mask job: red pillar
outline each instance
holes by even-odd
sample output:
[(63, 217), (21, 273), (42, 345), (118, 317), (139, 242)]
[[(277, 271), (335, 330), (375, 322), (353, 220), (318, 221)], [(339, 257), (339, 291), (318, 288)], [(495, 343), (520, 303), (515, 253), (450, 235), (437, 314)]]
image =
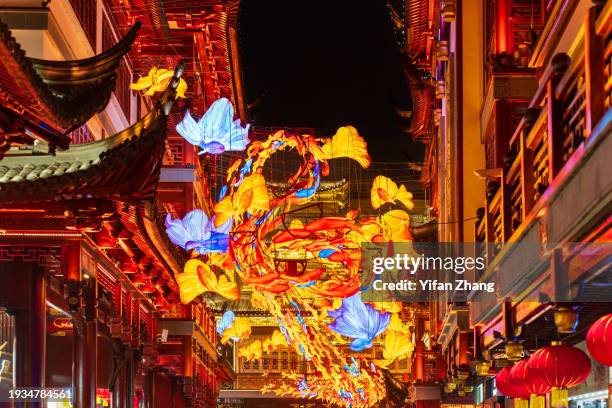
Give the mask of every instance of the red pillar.
[(510, 301), (505, 301), (502, 305), (503, 332), (503, 336), (507, 339), (514, 336), (514, 325), (515, 325), (513, 312), (512, 305)]
[[(39, 266), (34, 263), (26, 262), (0, 262), (0, 279), (3, 283), (0, 287), (0, 304), (10, 308), (14, 311), (15, 321), (16, 346), (15, 351), (16, 364), (15, 387), (44, 387), (45, 383), (46, 297), (46, 283), (43, 272)], [(27, 403), (27, 407), (42, 407), (40, 403)]]
[(469, 358), (468, 354), (470, 333), (466, 332), (459, 332), (459, 355), (456, 363), (460, 366), (469, 365)]
[(76, 406), (84, 408), (95, 408), (96, 402), (97, 374), (97, 326), (96, 303), (97, 295), (95, 282), (92, 278), (91, 282), (85, 280), (81, 295), (83, 299), (83, 309), (77, 313), (75, 319), (74, 342), (73, 387), (73, 398)]
[(508, 7), (507, 0), (497, 0), (496, 3), (496, 50), (498, 54), (505, 52), (512, 55), (512, 50), (509, 50), (508, 44), (509, 40), (508, 19)]
[(419, 382), (424, 382), (424, 357), (425, 347), (422, 339), (424, 328), (424, 321), (422, 317), (417, 317), (416, 324), (416, 334), (415, 355), (413, 369), (413, 380)]
[[(37, 387), (44, 387), (46, 354), (45, 356), (46, 327), (45, 280), (42, 271), (38, 271), (32, 263), (27, 278), (30, 292), (22, 292), (30, 295), (27, 300), (26, 309), (18, 312), (15, 321), (17, 341), (16, 353), (17, 363), (17, 377), (16, 386)], [(30, 403), (29, 406), (38, 407), (43, 405), (38, 403)]]

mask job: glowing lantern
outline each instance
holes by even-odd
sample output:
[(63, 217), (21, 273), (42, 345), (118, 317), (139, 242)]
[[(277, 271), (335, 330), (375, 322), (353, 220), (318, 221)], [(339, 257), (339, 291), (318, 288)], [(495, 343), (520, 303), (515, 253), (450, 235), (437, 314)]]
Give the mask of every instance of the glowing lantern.
[(556, 326), (559, 333), (574, 333), (579, 322), (578, 312), (569, 308), (565, 307), (559, 307), (554, 313), (554, 321)]
[(149, 283), (150, 284), (145, 284), (140, 287), (141, 292), (145, 294), (150, 294), (155, 292), (156, 290), (155, 286)]
[(307, 268), (307, 261), (300, 259), (282, 259), (274, 258), (274, 264), (277, 272), (288, 276), (295, 277), (303, 275)]
[(199, 154), (209, 153), (212, 154), (220, 154), (226, 151), (244, 151), (249, 143), (248, 135), (249, 131), (249, 124), (242, 128), (240, 119), (234, 120), (234, 111), (231, 102), (226, 98), (221, 98), (214, 102), (209, 108), (202, 118), (197, 122), (194, 120), (189, 111), (186, 112), (184, 118), (176, 127), (176, 131), (191, 144), (195, 146), (199, 146), (201, 150)]
[(567, 388), (576, 386), (586, 380), (590, 373), (591, 369), (590, 361), (587, 355), (582, 351), (570, 345), (564, 345), (558, 342), (554, 342), (549, 346), (537, 350), (529, 360), (529, 369), (533, 376), (548, 386), (552, 387), (551, 398), (551, 403), (553, 407), (568, 407), (568, 393)]
[(354, 351), (361, 351), (371, 347), (375, 338), (386, 330), (390, 322), (391, 317), (390, 313), (382, 313), (375, 309), (370, 304), (364, 304), (359, 293), (350, 297), (342, 299), (342, 304), (340, 308), (327, 311), (328, 315), (334, 318), (334, 322), (326, 326), (334, 332), (353, 338), (349, 348)]
[(516, 406), (523, 405), (527, 402), (526, 399), (529, 398), (529, 394), (528, 394), (521, 389), (517, 388), (511, 377), (511, 372), (512, 366), (508, 366), (501, 369), (499, 373), (495, 376), (495, 382), (497, 390), (508, 397), (519, 399), (524, 401), (516, 401)]
[(506, 358), (511, 361), (518, 361), (522, 359), (523, 353), (523, 345), (517, 341), (510, 340), (505, 343), (505, 350)]
[[(136, 83), (130, 84), (129, 89), (139, 91), (143, 91), (144, 95), (151, 96), (158, 92), (162, 92), (169, 86), (174, 75), (174, 71), (156, 67), (152, 67), (146, 76), (140, 77)], [(176, 89), (176, 98), (185, 98), (185, 93), (187, 89), (187, 84), (183, 78), (179, 78), (179, 83)]]
[(545, 408), (545, 400), (544, 395), (551, 391), (552, 387), (533, 374), (528, 366), (529, 359), (523, 359), (514, 365), (510, 371), (510, 376), (516, 388), (525, 395), (529, 395), (529, 408)]
[(477, 361), (475, 365), (475, 369), (477, 376), (481, 377), (485, 377), (489, 375), (490, 366), (490, 362), (485, 360), (481, 361)]
[(612, 314), (608, 314), (597, 320), (590, 328), (587, 334), (586, 339), (588, 349), (592, 357), (599, 362), (607, 366), (612, 366)]
[(452, 393), (457, 387), (457, 384), (452, 382), (448, 382), (450, 383), (445, 384), (444, 388), (444, 392), (448, 394)]

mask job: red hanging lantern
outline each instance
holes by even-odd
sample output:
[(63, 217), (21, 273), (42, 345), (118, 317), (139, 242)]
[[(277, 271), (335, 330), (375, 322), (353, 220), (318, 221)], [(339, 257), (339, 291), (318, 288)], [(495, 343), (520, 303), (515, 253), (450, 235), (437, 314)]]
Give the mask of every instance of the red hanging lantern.
[(510, 371), (510, 377), (515, 387), (523, 393), (529, 395), (529, 408), (545, 408), (545, 400), (544, 396), (551, 391), (551, 387), (532, 374), (528, 368), (528, 363), (529, 359), (523, 359), (515, 364)]
[(612, 366), (612, 314), (609, 314), (602, 317), (592, 324), (586, 336), (586, 341), (588, 349), (592, 357), (599, 362), (607, 366)]
[(508, 366), (501, 369), (497, 374), (495, 378), (495, 383), (497, 390), (506, 396), (513, 398), (529, 399), (529, 394), (525, 392), (521, 389), (517, 388), (511, 377), (511, 372), (512, 366)]
[(513, 366), (509, 366), (502, 369), (497, 375), (495, 379), (498, 390), (502, 392), (506, 396), (514, 398), (514, 404), (515, 408), (528, 408), (529, 394), (525, 392), (522, 388), (515, 386), (517, 385), (512, 378), (511, 374)]
[(590, 373), (591, 369), (591, 365), (590, 360), (584, 352), (570, 345), (564, 345), (558, 342), (553, 342), (550, 346), (544, 347), (536, 351), (531, 357), (528, 365), (532, 375), (548, 386), (552, 387), (551, 398), (551, 406), (556, 407), (568, 407), (568, 388), (576, 386), (586, 380)]

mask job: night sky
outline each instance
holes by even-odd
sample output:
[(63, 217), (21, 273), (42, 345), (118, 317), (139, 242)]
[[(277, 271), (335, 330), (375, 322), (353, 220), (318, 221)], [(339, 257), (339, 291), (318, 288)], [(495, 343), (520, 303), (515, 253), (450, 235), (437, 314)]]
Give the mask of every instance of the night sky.
[(324, 0), (295, 1), (279, 0), (242, 0), (239, 20), (241, 59), (248, 103), (259, 101), (250, 114), (250, 120), (256, 126), (309, 127), (333, 131), (340, 126), (352, 123), (368, 143), (369, 151), (374, 161), (421, 161), (423, 148), (401, 129), (394, 105), (410, 109), (411, 103), (409, 89), (401, 71), (398, 47), (394, 40), (391, 23), (385, 1), (377, 0), (364, 1)]

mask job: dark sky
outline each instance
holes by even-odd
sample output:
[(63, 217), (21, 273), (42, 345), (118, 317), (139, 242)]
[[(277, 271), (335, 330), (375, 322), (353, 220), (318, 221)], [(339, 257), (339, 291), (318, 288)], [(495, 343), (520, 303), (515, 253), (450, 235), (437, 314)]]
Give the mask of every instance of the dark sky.
[(383, 0), (354, 1), (334, 0), (242, 0), (239, 20), (240, 44), (247, 100), (251, 102), (264, 95), (251, 115), (251, 122), (260, 126), (284, 126), (307, 127), (331, 130), (346, 124), (353, 124), (367, 141), (370, 153), (374, 161), (422, 161), (422, 144), (413, 142), (410, 136), (402, 131), (393, 104), (407, 108), (411, 106), (410, 94), (399, 64), (399, 51), (395, 42), (386, 4)]

